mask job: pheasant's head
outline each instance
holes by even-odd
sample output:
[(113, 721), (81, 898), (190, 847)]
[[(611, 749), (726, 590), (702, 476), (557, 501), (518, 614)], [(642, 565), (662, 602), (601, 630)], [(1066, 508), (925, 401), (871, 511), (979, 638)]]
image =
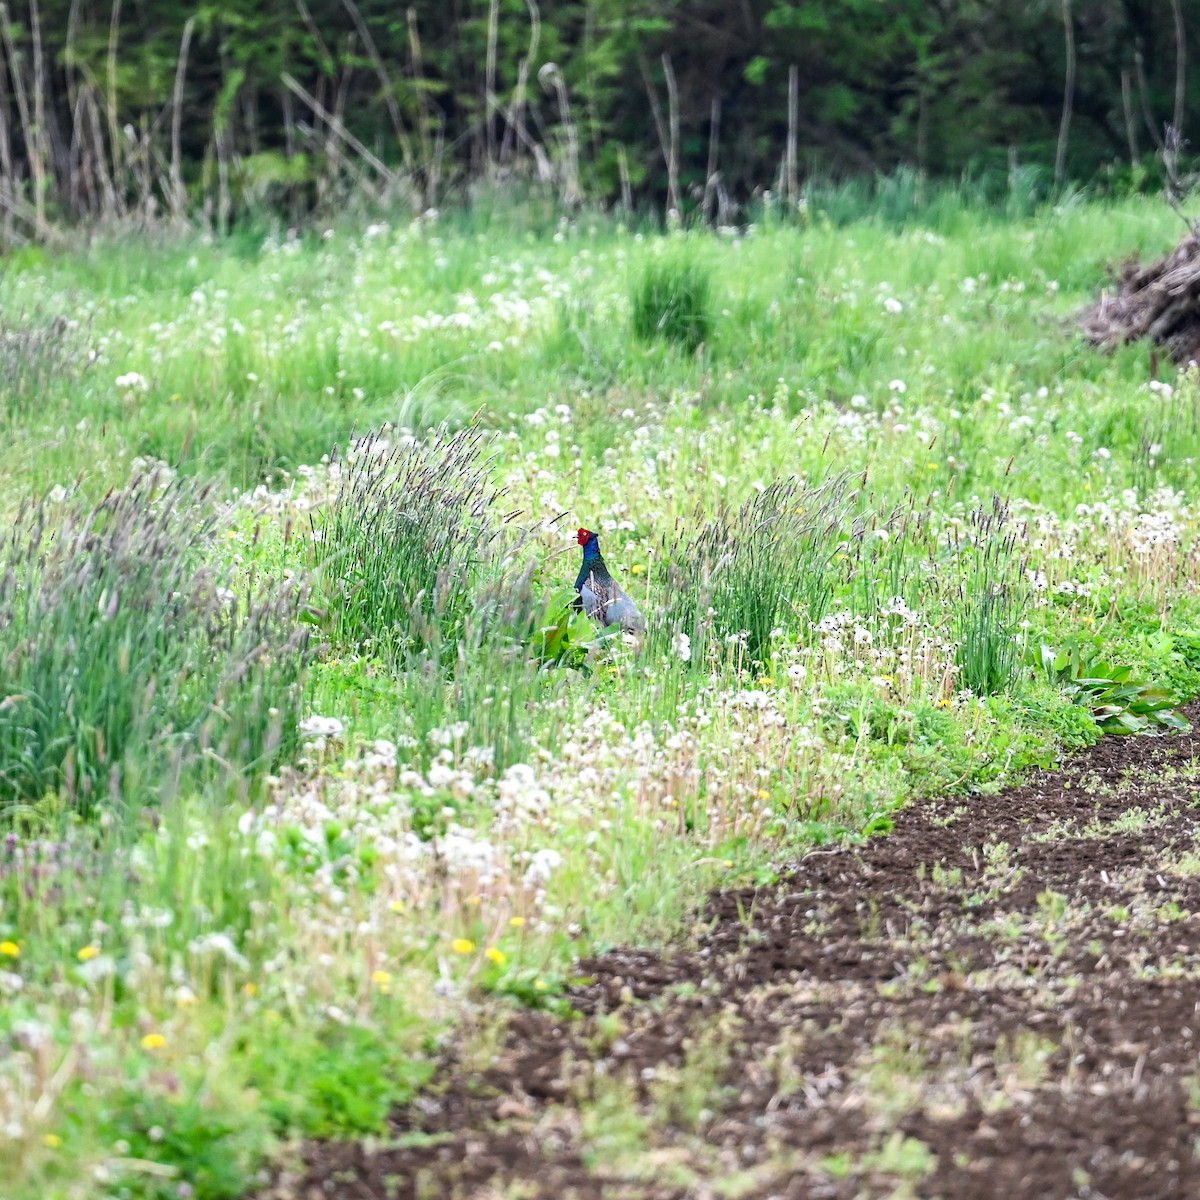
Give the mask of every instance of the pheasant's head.
[(584, 528), (579, 528), (577, 532), (577, 541), (580, 546), (585, 547), (591, 542), (595, 540), (597, 535), (593, 532)]

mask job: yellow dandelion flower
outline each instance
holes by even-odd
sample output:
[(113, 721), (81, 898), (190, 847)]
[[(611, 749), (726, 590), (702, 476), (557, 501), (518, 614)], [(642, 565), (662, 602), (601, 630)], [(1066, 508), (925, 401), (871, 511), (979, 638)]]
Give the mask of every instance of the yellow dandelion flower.
[(452, 948), (455, 953), (463, 955), (467, 955), (473, 953), (476, 948), (475, 943), (469, 939), (460, 937), (453, 940), (452, 944)]
[(397, 913), (404, 911), (405, 905), (403, 901), (399, 900), (392, 900), (389, 905), (390, 911)]
[(497, 965), (503, 965), (507, 960), (507, 955), (502, 951), (495, 947), (489, 947), (486, 952), (486, 957), (491, 961)]
[(167, 1043), (167, 1038), (161, 1033), (155, 1032), (144, 1035), (141, 1040), (141, 1045), (148, 1050), (156, 1050), (165, 1047)]
[(548, 985), (544, 980), (538, 979), (534, 981), (534, 990), (543, 991), (548, 990)]
[(246, 982), (243, 986), (242, 990), (245, 995), (252, 998), (258, 994), (258, 985), (252, 982)]
[(391, 972), (381, 969), (377, 969), (372, 974), (371, 979), (376, 985), (385, 986), (390, 985), (392, 978)]
[(77, 958), (82, 962), (86, 962), (96, 957), (100, 954), (100, 949), (94, 945), (90, 944), (81, 948), (77, 953)]
[(757, 793), (757, 798), (760, 800), (766, 800), (770, 799), (770, 794), (767, 790), (761, 789)]
[(465, 903), (470, 906), (476, 906), (482, 903), (482, 899), (478, 894), (467, 897)]
[(514, 928), (522, 928), (526, 923), (526, 918), (522, 916), (514, 916), (509, 919), (509, 925)]
[(635, 576), (644, 574), (647, 569), (645, 565), (640, 563), (638, 564), (634, 564), (630, 569), (630, 573)]
[(19, 946), (13, 941), (7, 940), (0, 942), (0, 955), (14, 958), (19, 957), (21, 951)]
[(724, 860), (724, 866), (729, 869), (733, 868), (735, 864), (733, 860)]
[(63, 1140), (61, 1136), (53, 1133), (48, 1133), (43, 1136), (43, 1144), (50, 1149), (58, 1149), (62, 1144)]
[(931, 462), (927, 464), (927, 470), (937, 470), (939, 465), (935, 462)]

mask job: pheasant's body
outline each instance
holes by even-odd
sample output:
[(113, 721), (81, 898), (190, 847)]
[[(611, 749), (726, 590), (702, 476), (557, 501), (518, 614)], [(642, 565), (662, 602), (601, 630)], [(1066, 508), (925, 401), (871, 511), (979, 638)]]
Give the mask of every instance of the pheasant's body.
[(574, 586), (578, 594), (577, 605), (593, 620), (605, 628), (616, 627), (628, 633), (639, 633), (645, 630), (645, 619), (632, 599), (622, 591), (610, 572), (599, 549), (597, 536), (589, 530), (580, 529), (578, 539), (583, 548), (583, 561)]

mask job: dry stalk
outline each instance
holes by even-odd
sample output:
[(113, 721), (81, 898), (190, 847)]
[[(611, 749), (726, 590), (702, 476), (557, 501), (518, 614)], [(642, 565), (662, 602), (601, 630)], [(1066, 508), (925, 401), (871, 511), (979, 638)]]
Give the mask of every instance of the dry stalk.
[(325, 107), (292, 76), (285, 71), (281, 76), (283, 84), (306, 104), (326, 123), (332, 132), (361, 157), (363, 161), (388, 182), (393, 184), (400, 183), (400, 177), (394, 172), (374, 154), (352, 133), (346, 127), (339, 117)]
[(572, 118), (566, 85), (560, 69), (555, 63), (549, 62), (541, 67), (538, 73), (539, 81), (547, 93), (553, 92), (556, 96), (560, 120), (564, 129), (566, 141), (566, 154), (563, 166), (563, 181), (562, 202), (567, 209), (577, 207), (582, 201), (583, 197), (579, 179), (578, 165), (579, 151), (577, 132)]
[(354, 0), (343, 0), (344, 5), (352, 19), (368, 53), (380, 82), (389, 114), (405, 166), (411, 168), (413, 164), (412, 148), (395, 93), (395, 89), (389, 73), (368, 26)]

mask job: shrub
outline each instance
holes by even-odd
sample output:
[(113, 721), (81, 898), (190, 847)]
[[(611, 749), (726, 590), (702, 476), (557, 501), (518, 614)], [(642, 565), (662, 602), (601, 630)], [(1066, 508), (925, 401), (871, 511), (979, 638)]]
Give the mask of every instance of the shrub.
[(44, 503), (25, 506), (0, 547), (0, 806), (61, 792), (75, 808), (86, 811), (107, 792), (114, 801), (126, 795), (136, 775), (150, 796), (163, 796), (188, 775), (224, 768), (240, 776), (271, 760), (293, 735), (308, 636), (296, 620), (298, 588), (270, 583), (238, 593), (202, 561), (218, 525), (210, 488), (175, 482), (160, 490), (152, 473), (94, 505), (68, 501), (60, 514)]
[(709, 339), (712, 328), (711, 276), (708, 270), (692, 260), (673, 259), (651, 264), (637, 282), (631, 298), (633, 332), (643, 343), (659, 339), (674, 343), (692, 354)]

